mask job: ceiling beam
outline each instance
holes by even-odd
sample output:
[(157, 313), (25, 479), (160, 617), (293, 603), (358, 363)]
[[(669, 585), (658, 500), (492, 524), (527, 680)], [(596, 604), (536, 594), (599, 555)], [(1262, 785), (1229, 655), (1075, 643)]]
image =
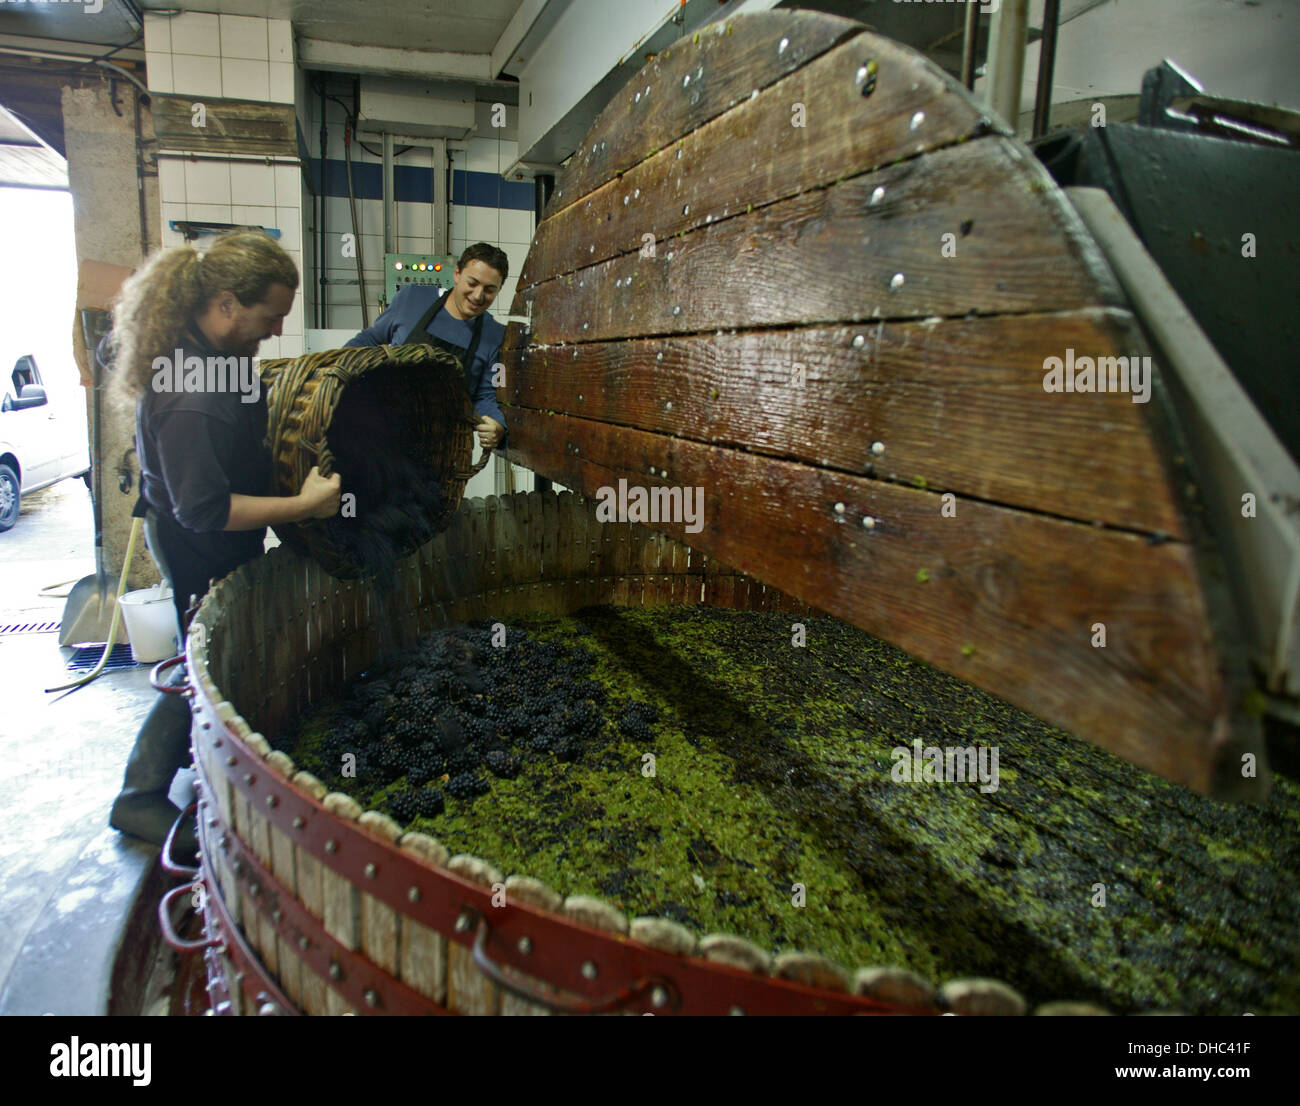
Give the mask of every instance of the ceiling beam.
[(495, 76), (490, 55), (369, 46), (362, 46), (301, 37), (297, 40), (298, 62), (303, 68), (343, 73), (380, 75), (424, 80), (453, 80), (493, 84)]

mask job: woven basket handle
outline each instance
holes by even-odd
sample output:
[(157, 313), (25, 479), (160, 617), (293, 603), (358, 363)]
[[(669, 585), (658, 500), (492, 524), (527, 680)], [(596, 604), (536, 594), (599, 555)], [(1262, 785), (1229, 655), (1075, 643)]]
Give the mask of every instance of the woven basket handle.
[(473, 463), (467, 472), (455, 472), (453, 478), (458, 480), (462, 479), (467, 481), (483, 469), (491, 458), (492, 452), (488, 449), (484, 449), (481, 457), (477, 462)]
[(333, 473), (332, 463), (333, 456), (331, 451), (319, 444), (308, 441), (304, 439), (300, 439), (297, 444), (297, 448), (313, 458), (313, 462), (319, 469), (320, 475), (328, 479)]

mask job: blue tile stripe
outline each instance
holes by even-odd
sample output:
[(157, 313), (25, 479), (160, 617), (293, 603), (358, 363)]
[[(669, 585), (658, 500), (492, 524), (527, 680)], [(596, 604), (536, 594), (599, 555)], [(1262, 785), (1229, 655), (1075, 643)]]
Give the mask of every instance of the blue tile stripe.
[[(508, 182), (497, 174), (459, 170), (452, 170), (452, 204), (530, 211), (536, 207), (532, 182)], [(428, 168), (394, 165), (395, 196), (399, 202), (431, 203), (433, 199), (432, 170)], [(374, 163), (353, 161), (353, 187), (357, 199), (382, 199), (382, 166)], [(346, 198), (348, 194), (346, 161), (330, 157), (325, 163), (323, 195)], [(321, 161), (314, 157), (310, 162), (313, 182), (321, 182)]]

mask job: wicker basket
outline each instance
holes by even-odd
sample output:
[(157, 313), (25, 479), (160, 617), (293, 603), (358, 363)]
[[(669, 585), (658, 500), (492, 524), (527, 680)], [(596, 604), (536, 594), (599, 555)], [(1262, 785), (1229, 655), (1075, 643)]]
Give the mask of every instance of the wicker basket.
[[(447, 351), (428, 345), (380, 346), (329, 350), (297, 358), (262, 361), (262, 380), (269, 390), (268, 437), (271, 445), (276, 493), (295, 495), (314, 464), (327, 476), (334, 473), (342, 443), (330, 437), (344, 408), (367, 408), (367, 415), (349, 419), (351, 438), (365, 432), (367, 452), (391, 456), (430, 469), (442, 492), (442, 508), (425, 513), (433, 532), (400, 544), (393, 552), (402, 557), (445, 528), (461, 501), (467, 481), (486, 464), (491, 454), (485, 450), (479, 462), (472, 465), (473, 434), (478, 418), (467, 392), (460, 363)], [(371, 568), (338, 542), (338, 520), (330, 519), (280, 526), (275, 530), (286, 544), (312, 557), (332, 576), (349, 579), (368, 575)], [(371, 512), (386, 506), (379, 491), (366, 504)], [(349, 491), (348, 466), (339, 463), (345, 493)]]

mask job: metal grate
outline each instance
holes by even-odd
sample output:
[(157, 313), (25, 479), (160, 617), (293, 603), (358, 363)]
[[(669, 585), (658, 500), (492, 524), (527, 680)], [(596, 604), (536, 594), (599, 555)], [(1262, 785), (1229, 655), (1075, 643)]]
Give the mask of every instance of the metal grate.
[(23, 622), (0, 624), (0, 636), (29, 633), (46, 633), (57, 632), (61, 626), (61, 621), (50, 622), (45, 621), (43, 622)]
[[(70, 657), (66, 666), (68, 672), (82, 672), (91, 670), (97, 665), (103, 652), (103, 644), (77, 647)], [(120, 644), (114, 646), (103, 670), (124, 669), (143, 666), (143, 662), (135, 662), (129, 644)]]

